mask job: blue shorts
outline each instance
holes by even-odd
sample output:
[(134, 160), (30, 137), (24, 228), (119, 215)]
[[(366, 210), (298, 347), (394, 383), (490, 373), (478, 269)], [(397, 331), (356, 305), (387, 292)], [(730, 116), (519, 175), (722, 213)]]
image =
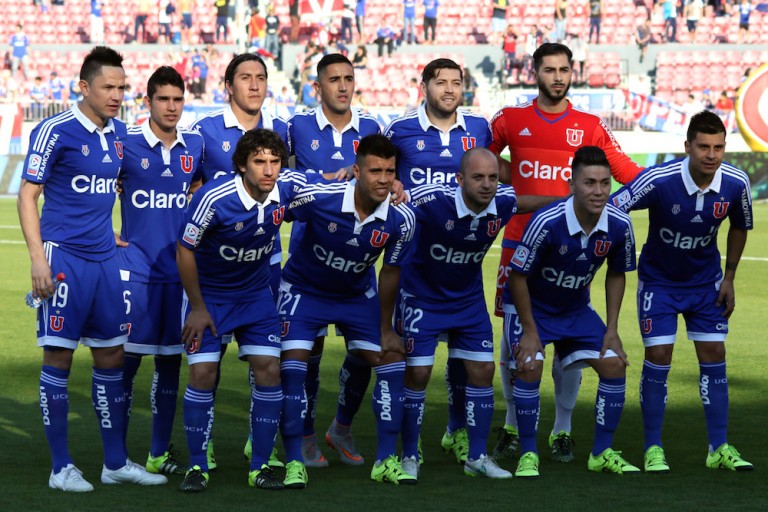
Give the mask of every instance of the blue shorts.
[(406, 360), (408, 366), (434, 366), (434, 358), (437, 344), (442, 334), (446, 333), (450, 358), (487, 362), (493, 362), (493, 333), (489, 315), (484, 300), (478, 300), (460, 307), (449, 308), (421, 301), (404, 291), (400, 296), (398, 307), (399, 326), (402, 330), (402, 335), (405, 344)]
[(304, 293), (283, 280), (280, 287), (280, 296), (278, 300), (278, 312), (280, 316), (282, 351), (300, 349), (309, 351), (313, 348), (315, 339), (328, 324), (335, 324), (343, 333), (347, 346), (347, 350), (355, 350), (380, 351), (381, 323), (380, 303), (375, 289), (370, 287), (364, 295), (348, 298), (330, 298)]
[[(248, 302), (230, 303), (211, 303), (206, 300), (206, 306), (218, 333), (232, 333), (239, 345), (238, 358), (243, 359), (249, 356), (265, 356), (280, 357), (279, 319), (275, 307), (273, 297), (268, 287), (254, 294)], [(190, 365), (205, 362), (219, 362), (223, 335), (216, 337), (206, 328), (202, 342), (191, 351), (187, 349), (187, 357)], [(189, 305), (185, 297), (184, 302), (185, 318), (189, 311)]]
[[(564, 369), (575, 369), (588, 367), (586, 360), (599, 358), (602, 350), (606, 327), (599, 315), (590, 306), (567, 316), (552, 317), (541, 315), (533, 315), (542, 345), (553, 344), (557, 355)], [(504, 304), (504, 340), (509, 346), (510, 360), (507, 365), (511, 369), (516, 368), (516, 362), (514, 357), (516, 345), (519, 341), (523, 331), (513, 305)], [(604, 357), (618, 357), (614, 351), (608, 350)], [(543, 360), (543, 354), (537, 354), (536, 360)]]
[(150, 355), (172, 355), (184, 353), (184, 349), (181, 340), (182, 318), (182, 301), (183, 289), (180, 283), (160, 283), (156, 284), (130, 281), (130, 273), (126, 271), (121, 271), (125, 293), (125, 299), (130, 330), (129, 339), (125, 346), (125, 352)]
[(129, 327), (125, 312), (126, 306), (123, 300), (123, 287), (120, 277), (117, 256), (103, 261), (92, 261), (84, 259), (60, 249), (52, 243), (46, 242), (44, 246), (53, 275), (63, 272), (67, 277), (59, 286), (54, 296), (45, 301), (38, 310), (38, 346), (59, 347), (75, 350), (79, 342), (90, 347), (102, 348), (122, 345), (128, 341)]
[(192, 14), (193, 13), (182, 13), (182, 17), (181, 24), (182, 29), (186, 28), (187, 29), (191, 29), (193, 25)]
[(722, 316), (726, 305), (717, 306), (716, 301), (719, 293), (717, 289), (696, 293), (670, 293), (663, 291), (642, 291), (638, 286), (637, 299), (638, 320), (644, 347), (673, 344), (676, 338), (678, 315), (682, 314), (686, 324), (687, 335), (689, 339), (695, 341), (724, 342), (728, 331), (728, 320)]

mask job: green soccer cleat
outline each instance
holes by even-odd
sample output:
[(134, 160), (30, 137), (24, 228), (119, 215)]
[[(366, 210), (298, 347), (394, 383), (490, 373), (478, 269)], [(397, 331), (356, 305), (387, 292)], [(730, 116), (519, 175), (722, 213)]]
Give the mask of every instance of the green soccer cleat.
[(145, 467), (147, 471), (154, 474), (180, 475), (184, 475), (186, 472), (184, 468), (176, 458), (177, 454), (170, 446), (168, 451), (161, 455), (162, 456), (154, 457), (149, 453)]
[(497, 443), (492, 452), (492, 458), (498, 462), (506, 460), (510, 460), (514, 458), (517, 452), (519, 444), (519, 435), (517, 427), (505, 426), (503, 427), (498, 427), (493, 430), (497, 432)]
[(670, 468), (666, 460), (663, 448), (657, 445), (651, 445), (646, 451), (644, 457), (644, 469), (646, 473), (664, 474), (669, 473)]
[(465, 428), (461, 428), (452, 433), (445, 432), (441, 440), (441, 445), (444, 451), (448, 453), (451, 453), (456, 457), (457, 463), (462, 464), (466, 463), (469, 450), (469, 443), (467, 431)]
[(249, 434), (249, 436), (243, 449), (243, 454), (245, 459), (250, 462), (252, 454), (252, 438)]
[(183, 480), (179, 487), (182, 492), (203, 492), (207, 487), (209, 477), (208, 473), (202, 471), (199, 465), (195, 465), (187, 471)]
[(248, 486), (268, 490), (281, 490), (285, 488), (284, 484), (275, 474), (273, 469), (265, 463), (259, 470), (250, 471), (248, 477)]
[(283, 483), (286, 488), (293, 489), (305, 489), (308, 482), (308, 475), (304, 463), (294, 460), (289, 462), (285, 465), (286, 469), (286, 475)]
[(601, 454), (595, 456), (590, 453), (588, 464), (588, 470), (598, 472), (605, 472), (617, 474), (636, 474), (640, 473), (640, 469), (632, 465), (622, 458), (620, 451), (615, 451), (610, 448), (606, 448)]
[(416, 484), (418, 480), (415, 476), (411, 475), (404, 470), (397, 456), (391, 455), (383, 461), (377, 461), (374, 465), (371, 471), (371, 479), (380, 482), (388, 482), (397, 485), (411, 485)]
[(217, 467), (214, 450), (214, 441), (211, 437), (208, 442), (206, 453), (208, 468), (209, 472), (215, 470)]
[(576, 444), (569, 432), (561, 431), (556, 434), (552, 432), (549, 437), (549, 445), (551, 448), (551, 459), (556, 462), (567, 463), (574, 460), (573, 447)]
[[(279, 460), (278, 454), (277, 447), (273, 447), (270, 457), (267, 463), (270, 467), (275, 468), (280, 468), (284, 467), (284, 463)], [(252, 439), (250, 435), (243, 449), (243, 454), (246, 460), (250, 462), (252, 455)]]
[(418, 442), (418, 453), (419, 465), (424, 464), (424, 458), (423, 454), (421, 437), (419, 435)]
[(515, 477), (524, 478), (537, 478), (540, 476), (539, 471), (539, 457), (535, 452), (529, 451), (521, 455), (517, 468), (514, 474)]
[(725, 469), (733, 471), (750, 471), (754, 469), (753, 465), (742, 458), (740, 454), (733, 445), (724, 442), (718, 449), (713, 452), (708, 454), (706, 461), (706, 467), (713, 469)]

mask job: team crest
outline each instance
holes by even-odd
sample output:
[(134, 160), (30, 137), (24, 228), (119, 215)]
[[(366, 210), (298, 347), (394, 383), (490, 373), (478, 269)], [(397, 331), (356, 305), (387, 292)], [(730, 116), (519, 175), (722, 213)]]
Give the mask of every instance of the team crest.
[(361, 140), (354, 140), (352, 141), (353, 145), (353, 150), (356, 155), (358, 150), (358, 149), (360, 141)]
[(646, 319), (642, 319), (640, 323), (641, 323), (641, 329), (642, 333), (647, 335), (647, 334), (651, 333), (652, 329), (652, 319), (648, 318)]
[(388, 233), (374, 229), (372, 232), (370, 240), (370, 244), (374, 247), (378, 248), (383, 247), (389, 237)]
[(89, 146), (84, 144), (84, 145), (81, 146), (81, 150), (82, 154), (86, 157), (90, 154), (90, 151)]
[(337, 231), (337, 223), (333, 222), (330, 222), (328, 226), (328, 231), (331, 233), (333, 233)]
[(454, 220), (448, 220), (445, 225), (446, 230), (451, 231), (449, 230), (453, 230), (455, 226)]
[(408, 353), (412, 353), (414, 349), (414, 343), (415, 343), (413, 338), (407, 338), (405, 341), (405, 352)]
[(497, 235), (500, 230), (501, 224), (501, 219), (496, 219), (488, 221), (487, 233), (489, 237), (493, 237)]
[(416, 148), (420, 151), (422, 151), (425, 147), (425, 141), (421, 139), (418, 139), (416, 143)]
[(612, 242), (607, 240), (596, 240), (595, 245), (594, 254), (599, 257), (605, 256), (608, 252), (611, 246)]
[(55, 332), (60, 332), (63, 328), (64, 321), (64, 317), (51, 315), (49, 318), (49, 325), (51, 330)]
[(141, 167), (145, 170), (149, 168), (149, 159), (147, 158), (142, 158), (140, 163)]
[(719, 202), (714, 202), (713, 207), (713, 214), (715, 218), (720, 219), (724, 217), (727, 213), (729, 206), (730, 202), (723, 202), (717, 201)]
[(680, 213), (681, 209), (681, 205), (679, 204), (673, 204), (671, 211), (673, 215), (676, 215)]
[(272, 212), (273, 220), (274, 224), (279, 226), (282, 222), (284, 217), (285, 207), (284, 205), (276, 209)]
[(564, 244), (560, 246), (559, 253), (560, 255), (564, 255), (566, 254), (568, 250), (568, 246), (565, 244)]
[(118, 158), (122, 160), (123, 158), (124, 151), (123, 150), (123, 143), (120, 141), (115, 140), (114, 143), (115, 148)]
[(240, 231), (242, 230), (244, 226), (243, 222), (237, 222), (234, 229), (239, 232)]
[(193, 168), (193, 161), (194, 157), (190, 155), (180, 155), (181, 168), (185, 174), (189, 174)]
[(289, 332), (290, 325), (290, 321), (283, 321), (285, 322), (281, 322), (281, 337), (285, 337)]
[(222, 142), (222, 150), (225, 152), (229, 152), (231, 148), (231, 146), (230, 141), (226, 140)]
[(472, 148), (476, 146), (476, 137), (461, 137), (463, 148), (465, 152)]
[(575, 128), (566, 129), (566, 140), (569, 145), (576, 147), (581, 147), (582, 143), (584, 132), (583, 130), (573, 129)]
[(313, 139), (310, 146), (313, 151), (316, 151), (319, 147), (319, 140), (315, 139)]

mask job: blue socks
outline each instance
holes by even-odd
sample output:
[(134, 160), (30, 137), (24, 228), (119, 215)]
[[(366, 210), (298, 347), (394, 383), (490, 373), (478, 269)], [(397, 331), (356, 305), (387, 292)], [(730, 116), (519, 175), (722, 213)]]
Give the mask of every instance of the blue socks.
[(132, 353), (126, 353), (124, 358), (123, 373), (123, 380), (125, 399), (125, 425), (124, 440), (127, 446), (127, 433), (134, 397), (133, 393), (135, 377), (141, 364), (142, 359), (141, 355)]
[(465, 406), (467, 431), (469, 442), (469, 449), (468, 458), (473, 460), (478, 459), (481, 455), (485, 455), (487, 450), (487, 441), (490, 430), (493, 415), (494, 405), (494, 400), (493, 387), (475, 387), (467, 384), (466, 389), (466, 402)]
[(418, 391), (404, 387), (405, 399), (401, 432), (402, 446), (402, 451), (403, 457), (418, 456), (418, 443), (424, 411), (424, 406), (426, 394), (426, 390)]
[(535, 382), (525, 382), (518, 378), (514, 383), (513, 393), (520, 443), (520, 454), (531, 452), (537, 453), (536, 443), (537, 425), (539, 419), (540, 409), (540, 380)]
[(453, 432), (466, 426), (465, 415), (465, 391), (467, 383), (467, 375), (463, 359), (448, 358), (446, 365), (446, 384), (448, 395), (448, 408), (449, 412), (448, 431)]
[(625, 390), (626, 378), (619, 378), (607, 379), (601, 377), (599, 380), (595, 405), (595, 427), (594, 440), (592, 454), (597, 455), (601, 454), (604, 450), (611, 447), (614, 434), (619, 424), (625, 401)]
[(172, 356), (155, 356), (155, 368), (150, 395), (150, 401), (153, 418), (152, 427), (152, 436), (150, 454), (155, 457), (163, 455), (169, 449), (173, 428), (177, 401), (181, 360), (181, 354)]
[(214, 391), (198, 390), (188, 385), (184, 397), (184, 424), (190, 457), (190, 466), (199, 466), (204, 472), (208, 472), (207, 457), (207, 450), (214, 419)]
[(68, 394), (67, 390), (69, 371), (43, 365), (42, 367), (39, 386), (40, 404), (44, 428), (52, 458), (52, 468), (54, 473), (58, 473), (69, 464), (73, 462), (68, 450), (67, 436), (68, 428)]
[(719, 363), (700, 363), (700, 379), (699, 383), (700, 397), (703, 404), (710, 448), (710, 452), (715, 450), (727, 441), (728, 410), (729, 402), (728, 385), (726, 373), (726, 363), (724, 361)]
[(353, 355), (347, 354), (339, 373), (339, 397), (336, 416), (336, 423), (346, 426), (350, 426), (355, 415), (359, 409), (367, 390), (371, 376), (371, 367), (365, 360)]
[(251, 421), (252, 453), (250, 470), (258, 469), (269, 460), (274, 444), (283, 404), (283, 392), (281, 386), (256, 386), (252, 393)]
[(667, 380), (671, 365), (657, 365), (644, 360), (641, 377), (640, 388), (640, 402), (643, 419), (645, 439), (645, 450), (654, 445), (662, 446), (661, 434), (667, 399)]
[(307, 412), (303, 420), (304, 423), (303, 430), (303, 436), (310, 436), (315, 434), (314, 421), (320, 382), (319, 368), (320, 368), (321, 355), (311, 356), (306, 364), (306, 380), (304, 384), (306, 394), (307, 406)]
[(402, 361), (379, 366), (375, 368), (377, 379), (373, 394), (372, 406), (376, 421), (378, 442), (376, 460), (381, 461), (396, 453), (397, 440), (402, 422), (403, 407), (405, 399), (404, 390), (405, 362)]
[(304, 423), (304, 416), (307, 412), (307, 400), (304, 387), (307, 374), (307, 363), (295, 360), (281, 361), (281, 382), (283, 390), (283, 400), (282, 417), (280, 423), (280, 429), (286, 454), (286, 462), (297, 461), (303, 462), (301, 448)]
[(102, 369), (92, 368), (92, 400), (95, 412), (99, 423), (104, 451), (104, 465), (109, 469), (114, 470), (126, 466), (127, 454), (125, 443), (125, 409), (126, 405), (124, 391), (122, 368), (112, 369)]

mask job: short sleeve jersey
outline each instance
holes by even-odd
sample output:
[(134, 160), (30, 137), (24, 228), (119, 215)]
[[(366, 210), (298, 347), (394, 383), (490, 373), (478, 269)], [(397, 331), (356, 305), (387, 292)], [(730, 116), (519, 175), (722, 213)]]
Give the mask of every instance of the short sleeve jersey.
[(612, 195), (611, 202), (623, 211), (649, 209), (648, 239), (642, 249), (638, 269), (638, 276), (644, 290), (663, 289), (696, 292), (710, 288), (722, 278), (720, 254), (717, 245), (717, 236), (720, 225), (727, 218), (732, 226), (748, 230), (754, 228), (749, 178), (743, 171), (725, 162), (717, 170), (711, 183), (704, 191), (694, 183), (689, 171), (689, 159), (686, 157), (646, 169), (633, 181)]
[[(598, 146), (606, 153), (614, 179), (623, 184), (630, 182), (641, 170), (622, 150), (610, 130), (600, 117), (574, 108), (569, 101), (563, 113), (548, 114), (538, 108), (538, 102), (534, 101), (522, 105), (502, 108), (491, 120), (493, 141), (489, 149), (498, 155), (508, 146), (510, 153), (511, 182), (518, 195), (544, 195), (565, 196), (570, 193), (568, 181), (571, 177), (571, 165), (575, 151), (583, 146)], [(504, 247), (512, 246), (509, 241), (519, 241), (530, 215), (516, 215), (504, 231)]]
[[(606, 205), (592, 233), (585, 233), (576, 218), (572, 197), (555, 203), (535, 213), (526, 227), (523, 237), (512, 258), (510, 265), (512, 270), (527, 275), (528, 287), (534, 312), (549, 316), (566, 315), (577, 312), (590, 304), (590, 284), (601, 265), (607, 260), (609, 269), (618, 272), (631, 272), (636, 266), (634, 238), (631, 221), (628, 215), (610, 204)], [(508, 284), (503, 299), (505, 303), (512, 303)]]
[(180, 282), (175, 257), (178, 231), (184, 220), (191, 181), (196, 181), (204, 149), (202, 136), (195, 130), (177, 130), (177, 137), (169, 151), (150, 129), (150, 122), (141, 125), (129, 128), (124, 160), (120, 175), (122, 190), (120, 194), (122, 227), (121, 239), (130, 245), (117, 249), (121, 269), (130, 272), (130, 281), (158, 283)]
[(490, 128), (486, 118), (458, 109), (456, 122), (447, 133), (443, 132), (429, 121), (423, 103), (414, 111), (391, 122), (384, 133), (397, 147), (399, 152), (397, 162), (398, 179), (403, 183), (404, 188), (408, 190), (416, 186), (428, 184), (447, 184), (456, 187), (456, 176), (461, 158), (465, 152), (474, 147), (488, 147), (492, 141)]
[(45, 201), (43, 205), (40, 224), (42, 240), (54, 243), (62, 249), (85, 259), (99, 261), (112, 257), (115, 253), (115, 242), (112, 227), (112, 210), (116, 196), (117, 178), (122, 164), (127, 128), (120, 120), (110, 119), (102, 130), (79, 110), (76, 104), (70, 109), (45, 120), (32, 129), (29, 149), (24, 165), (23, 178), (31, 183), (44, 184)]

